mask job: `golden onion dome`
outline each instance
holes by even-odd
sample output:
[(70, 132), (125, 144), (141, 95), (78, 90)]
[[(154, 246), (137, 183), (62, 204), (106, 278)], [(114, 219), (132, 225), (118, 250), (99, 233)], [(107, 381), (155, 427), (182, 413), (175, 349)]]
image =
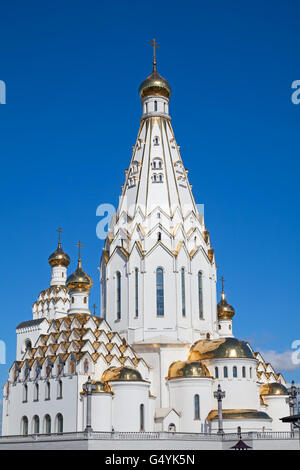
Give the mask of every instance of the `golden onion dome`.
[(255, 359), (252, 351), (248, 344), (244, 341), (229, 337), (230, 338), (223, 338), (215, 340), (200, 340), (193, 344), (193, 345), (190, 349), (189, 360), (194, 360), (196, 361), (206, 359), (229, 358), (240, 358)]
[(260, 394), (261, 396), (270, 395), (288, 395), (288, 391), (285, 386), (279, 383), (273, 382), (274, 383), (269, 383), (261, 385), (260, 390)]
[(167, 380), (178, 378), (200, 378), (211, 377), (209, 372), (206, 366), (199, 361), (187, 360), (189, 361), (176, 361), (171, 364), (169, 368)]
[(235, 310), (234, 309), (226, 300), (225, 294), (224, 290), (222, 290), (222, 294), (221, 301), (218, 303), (217, 308), (218, 319), (224, 320), (228, 320), (232, 319), (235, 314)]
[(66, 284), (69, 290), (73, 289), (82, 290), (89, 290), (92, 288), (93, 284), (91, 277), (83, 271), (81, 263), (81, 259), (79, 257), (78, 264), (76, 271), (67, 278)]
[(101, 381), (105, 383), (107, 382), (118, 381), (144, 381), (141, 376), (140, 372), (135, 369), (128, 367), (112, 367), (106, 370), (105, 370), (102, 376)]
[(154, 62), (152, 72), (142, 83), (139, 88), (139, 94), (141, 99), (147, 96), (154, 95), (160, 95), (165, 97), (169, 99), (171, 94), (171, 88), (167, 80), (166, 80), (161, 76), (157, 73), (156, 65)]
[[(108, 383), (104, 383), (100, 381), (91, 381), (92, 387), (92, 392), (93, 394), (106, 393), (112, 393), (111, 387), (110, 387)], [(83, 385), (84, 392), (83, 390), (82, 394), (86, 394), (86, 390), (87, 382)]]
[(60, 266), (62, 266), (67, 267), (70, 263), (70, 257), (62, 250), (61, 246), (61, 242), (59, 240), (58, 247), (55, 252), (54, 252), (49, 256), (48, 261), (51, 267)]

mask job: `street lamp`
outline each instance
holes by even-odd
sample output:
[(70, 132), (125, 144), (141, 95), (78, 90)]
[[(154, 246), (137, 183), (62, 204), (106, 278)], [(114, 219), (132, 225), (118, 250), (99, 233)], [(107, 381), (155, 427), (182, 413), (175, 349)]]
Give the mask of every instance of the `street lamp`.
[(218, 384), (218, 387), (216, 392), (214, 392), (214, 398), (216, 398), (218, 402), (218, 434), (224, 434), (223, 427), (222, 407), (222, 401), (225, 396), (225, 391), (222, 391), (221, 388), (220, 384)]
[(93, 431), (91, 424), (91, 397), (92, 393), (96, 388), (95, 384), (92, 384), (90, 375), (89, 377), (88, 375), (88, 382), (83, 385), (83, 389), (86, 393), (87, 397), (87, 418), (85, 432), (89, 432)]

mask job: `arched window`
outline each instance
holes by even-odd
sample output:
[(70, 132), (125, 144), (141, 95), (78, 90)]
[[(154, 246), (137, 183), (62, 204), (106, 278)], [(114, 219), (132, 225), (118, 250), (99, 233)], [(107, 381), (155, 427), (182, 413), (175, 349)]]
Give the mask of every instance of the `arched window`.
[(207, 333), (206, 335), (206, 339), (210, 340), (210, 333)]
[(164, 314), (164, 282), (163, 269), (161, 268), (157, 268), (156, 273), (156, 289), (157, 309), (157, 316), (163, 316)]
[(45, 396), (45, 400), (50, 400), (50, 392), (51, 390), (50, 383), (48, 380), (46, 383)]
[(24, 384), (23, 389), (23, 401), (24, 403), (28, 401), (28, 388), (27, 384)]
[(33, 418), (33, 433), (35, 434), (39, 434), (40, 430), (40, 421), (38, 416), (36, 414)]
[(233, 377), (236, 378), (237, 378), (237, 367), (235, 366), (233, 366)]
[(28, 420), (27, 416), (23, 416), (22, 418), (21, 425), (21, 433), (23, 436), (27, 436), (28, 434)]
[(218, 367), (215, 367), (215, 378), (219, 378), (219, 374)]
[(34, 401), (38, 401), (39, 399), (39, 385), (37, 382), (34, 386)]
[(155, 145), (159, 145), (159, 137), (157, 136), (155, 136), (153, 140), (154, 144)]
[(32, 349), (32, 344), (30, 339), (26, 339), (25, 342), (25, 349), (26, 351)]
[(242, 377), (245, 378), (246, 376), (246, 369), (244, 365), (242, 368)]
[(61, 413), (58, 413), (56, 417), (56, 432), (59, 433), (63, 433), (63, 417)]
[(141, 404), (140, 407), (140, 431), (144, 431), (144, 404)]
[(161, 232), (158, 232), (158, 241), (161, 241)]
[(176, 425), (174, 423), (170, 423), (168, 427), (168, 432), (174, 432), (172, 433), (176, 432)]
[(250, 367), (249, 372), (250, 378), (252, 378), (252, 367)]
[(198, 274), (198, 298), (199, 314), (199, 318), (202, 319), (203, 319), (203, 275), (201, 271), (199, 271)]
[(74, 297), (73, 296), (71, 302), (74, 303), (75, 301)]
[(57, 397), (58, 399), (62, 399), (63, 395), (62, 396), (62, 391), (63, 385), (62, 380), (59, 380), (58, 383), (58, 390)]
[(84, 297), (84, 302), (86, 305), (87, 301), (87, 297)]
[(182, 316), (184, 317), (186, 316), (185, 299), (185, 271), (183, 267), (181, 270), (181, 284), (182, 302)]
[(197, 393), (194, 397), (194, 419), (196, 420), (200, 420), (200, 401), (199, 396)]
[(228, 370), (227, 366), (224, 366), (224, 370), (223, 368), (224, 374), (224, 378), (228, 378)]
[(162, 182), (163, 180), (163, 176), (161, 173), (159, 176), (159, 182)]
[(72, 358), (70, 361), (70, 372), (72, 375), (75, 374), (76, 370), (76, 363), (74, 359)]
[(51, 434), (51, 417), (47, 414), (46, 416), (45, 414), (44, 423), (44, 430), (45, 434)]
[(138, 294), (139, 292), (138, 283), (138, 268), (135, 268), (135, 316), (137, 319), (138, 315), (139, 298)]
[(117, 318), (118, 320), (121, 319), (121, 276), (120, 272), (118, 272), (116, 273), (117, 283)]
[(157, 101), (154, 101), (154, 111), (157, 111)]

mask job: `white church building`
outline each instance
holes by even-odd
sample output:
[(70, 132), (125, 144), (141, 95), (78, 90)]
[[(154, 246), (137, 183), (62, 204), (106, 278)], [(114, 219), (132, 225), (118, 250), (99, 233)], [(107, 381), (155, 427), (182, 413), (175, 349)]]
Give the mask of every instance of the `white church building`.
[[(142, 107), (140, 125), (116, 214), (111, 221), (100, 262), (101, 313), (99, 317), (91, 313), (89, 306), (89, 294), (94, 282), (83, 270), (79, 242), (79, 256), (77, 270), (68, 276), (69, 257), (63, 249), (59, 233), (58, 249), (48, 258), (52, 273), (49, 287), (41, 291), (32, 308), (33, 318), (22, 322), (16, 328), (17, 337), (16, 360), (11, 366), (4, 390), (2, 436), (19, 436), (60, 434), (85, 431), (142, 433), (155, 432), (215, 434), (222, 428), (223, 433), (289, 431), (291, 426), (279, 419), (289, 414), (289, 399), (283, 376), (246, 342), (234, 336), (234, 309), (227, 301), (223, 287), (221, 299), (217, 298), (217, 276), (215, 254), (203, 215), (198, 210), (171, 123), (169, 109), (171, 90), (169, 83), (158, 74), (154, 55), (153, 70), (139, 88)], [(218, 385), (222, 392), (222, 401), (217, 399)]]

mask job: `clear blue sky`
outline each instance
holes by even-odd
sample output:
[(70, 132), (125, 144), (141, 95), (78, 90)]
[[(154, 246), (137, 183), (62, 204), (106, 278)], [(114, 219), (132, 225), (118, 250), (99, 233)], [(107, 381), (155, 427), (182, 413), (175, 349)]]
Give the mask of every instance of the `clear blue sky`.
[[(1, 164), (0, 199), (1, 221), (1, 339), (7, 343), (7, 363), (11, 364), (15, 356), (15, 327), (20, 321), (32, 319), (31, 306), (40, 291), (48, 286), (50, 273), (47, 258), (57, 245), (56, 229), (60, 224), (64, 228), (63, 245), (72, 258), (71, 270), (75, 268), (76, 250), (74, 243), (80, 238), (86, 246), (83, 252), (84, 269), (95, 279), (90, 301), (99, 305), (98, 269), (102, 244), (96, 237), (96, 207), (102, 203), (117, 203), (139, 124), (140, 106), (137, 90), (140, 83), (151, 71), (151, 48), (146, 43), (155, 36), (160, 44), (158, 67), (161, 74), (168, 79), (172, 87), (171, 112), (174, 129), (193, 188), (196, 202), (205, 204), (206, 223), (210, 231), (219, 270), (226, 278), (227, 297), (237, 311), (233, 327), (237, 337), (249, 340), (254, 348), (285, 355), (290, 350), (292, 341), (300, 339), (299, 302), (299, 165), (299, 141), (300, 107), (291, 103), (291, 82), (300, 78), (299, 44), (300, 40), (299, 19), (300, 7), (297, 1), (221, 1), (209, 2), (168, 0), (155, 4), (137, 1), (47, 1), (2, 2), (0, 16), (0, 78), (7, 84), (7, 105), (0, 105), (0, 146)], [(300, 369), (284, 373), (288, 379), (300, 380)], [(0, 364), (0, 382), (5, 380), (7, 367)]]

